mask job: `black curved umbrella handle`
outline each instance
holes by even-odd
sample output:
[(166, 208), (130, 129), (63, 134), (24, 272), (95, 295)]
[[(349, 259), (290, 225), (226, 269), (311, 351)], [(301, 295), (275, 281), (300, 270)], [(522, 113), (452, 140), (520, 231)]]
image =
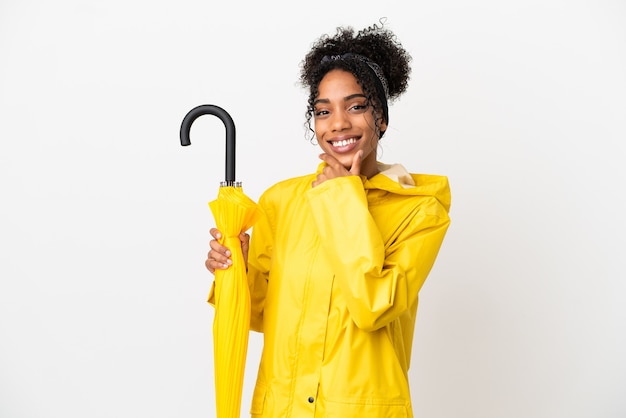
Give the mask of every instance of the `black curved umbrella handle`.
[(181, 125), (180, 132), (180, 141), (182, 146), (187, 146), (191, 144), (190, 137), (189, 138), (191, 126), (196, 119), (201, 116), (207, 114), (214, 115), (220, 118), (225, 125), (226, 133), (226, 147), (225, 170), (225, 184), (231, 187), (235, 181), (235, 126), (232, 118), (227, 111), (220, 107), (215, 105), (201, 105), (190, 110), (184, 118)]

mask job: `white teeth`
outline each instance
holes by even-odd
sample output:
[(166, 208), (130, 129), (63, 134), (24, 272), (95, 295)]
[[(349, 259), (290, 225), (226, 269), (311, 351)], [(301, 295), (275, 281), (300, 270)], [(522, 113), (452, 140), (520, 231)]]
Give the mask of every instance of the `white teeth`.
[(333, 141), (332, 144), (333, 146), (338, 147), (342, 147), (356, 142), (356, 139), (354, 138), (350, 138), (350, 139), (338, 141)]

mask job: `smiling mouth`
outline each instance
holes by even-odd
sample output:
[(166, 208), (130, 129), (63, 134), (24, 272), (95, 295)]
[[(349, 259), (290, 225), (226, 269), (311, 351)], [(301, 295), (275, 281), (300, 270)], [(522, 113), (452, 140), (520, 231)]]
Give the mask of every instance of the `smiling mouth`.
[(348, 138), (350, 139), (346, 139), (337, 141), (329, 141), (330, 144), (334, 147), (344, 147), (357, 142), (357, 139), (355, 138)]

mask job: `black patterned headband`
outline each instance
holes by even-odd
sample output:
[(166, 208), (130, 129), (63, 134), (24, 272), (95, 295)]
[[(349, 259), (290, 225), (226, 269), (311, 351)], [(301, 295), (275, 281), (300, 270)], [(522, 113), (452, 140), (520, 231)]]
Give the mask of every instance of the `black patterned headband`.
[(347, 59), (351, 58), (359, 60), (365, 63), (373, 72), (376, 76), (380, 83), (383, 89), (385, 96), (386, 100), (389, 96), (389, 90), (387, 81), (382, 70), (379, 65), (374, 62), (368, 58), (364, 56), (358, 54), (352, 53), (347, 53), (340, 55), (324, 56), (321, 61), (322, 62), (341, 60)]

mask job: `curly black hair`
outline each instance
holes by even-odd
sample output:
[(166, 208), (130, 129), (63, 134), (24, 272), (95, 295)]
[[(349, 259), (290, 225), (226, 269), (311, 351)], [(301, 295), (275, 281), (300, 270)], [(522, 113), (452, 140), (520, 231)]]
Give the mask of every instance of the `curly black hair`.
[[(384, 116), (388, 124), (387, 102), (392, 102), (407, 90), (411, 70), (410, 65), (412, 58), (397, 39), (395, 34), (381, 23), (372, 25), (357, 32), (351, 27), (338, 27), (334, 36), (323, 35), (313, 43), (311, 48), (301, 63), (300, 82), (302, 86), (309, 89), (309, 94), (305, 125), (309, 132), (314, 134), (311, 124), (314, 112), (313, 104), (317, 97), (319, 84), (325, 75), (333, 69), (341, 69), (352, 73), (360, 84), (372, 105), (372, 113)], [(379, 66), (382, 71), (388, 87), (388, 97), (384, 97), (381, 87), (381, 83), (372, 68), (362, 59), (355, 58), (341, 59), (327, 59), (331, 57), (342, 57), (345, 53), (349, 57), (359, 56), (364, 57)], [(381, 131), (380, 137), (385, 133)]]

